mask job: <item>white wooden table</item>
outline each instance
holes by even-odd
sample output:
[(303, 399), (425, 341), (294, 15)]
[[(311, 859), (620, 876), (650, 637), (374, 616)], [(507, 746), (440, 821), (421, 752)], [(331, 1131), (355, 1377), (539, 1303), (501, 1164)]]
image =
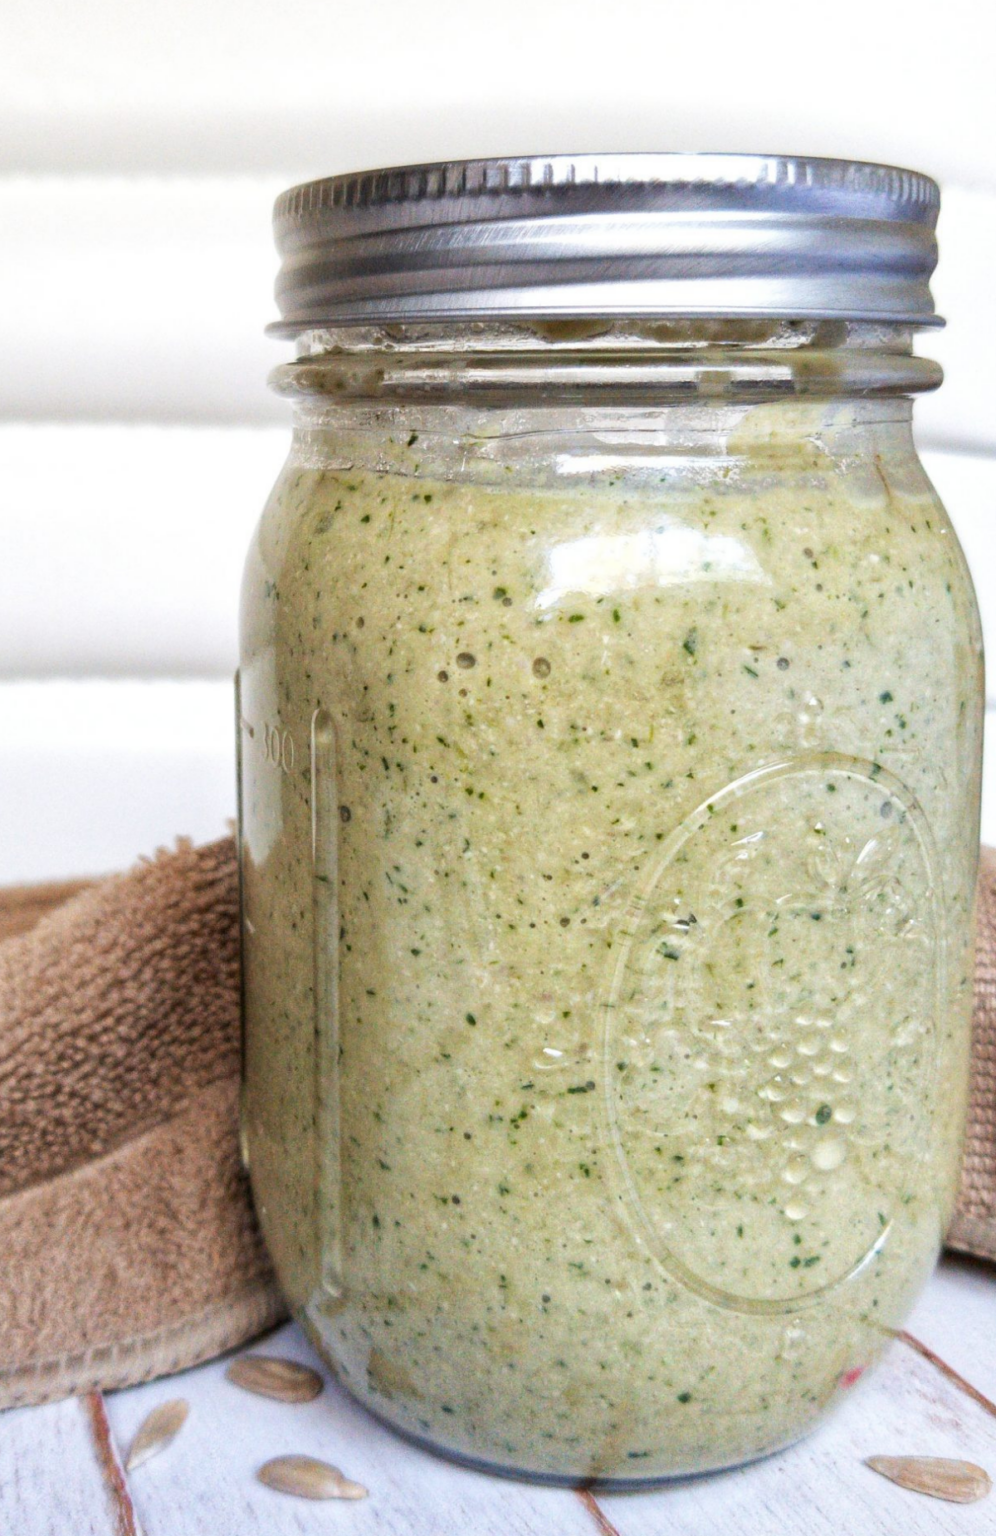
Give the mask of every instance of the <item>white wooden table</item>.
[[(355, 1536), (605, 1536), (915, 1536), (996, 1531), (996, 1493), (971, 1507), (946, 1504), (897, 1488), (865, 1468), (863, 1458), (877, 1453), (940, 1455), (976, 1461), (996, 1476), (996, 1269), (946, 1258), (883, 1364), (828, 1425), (798, 1447), (747, 1468), (632, 1495), (599, 1495), (544, 1488), (467, 1471), (412, 1447), (372, 1419), (329, 1379), (322, 1395), (309, 1405), (286, 1405), (250, 1395), (226, 1382), (223, 1361), (131, 1390), (0, 1415), (0, 1532), (7, 1536), (243, 1536), (340, 1531)], [(260, 1463), (283, 1452), (311, 1454), (334, 1463), (371, 1490), (364, 1502), (312, 1504), (269, 1491), (253, 1477)], [(172, 1447), (125, 1476), (119, 1454), (153, 1405), (179, 1395), (190, 1401), (190, 1418)], [(289, 1324), (253, 1347), (319, 1363), (298, 1329)]]

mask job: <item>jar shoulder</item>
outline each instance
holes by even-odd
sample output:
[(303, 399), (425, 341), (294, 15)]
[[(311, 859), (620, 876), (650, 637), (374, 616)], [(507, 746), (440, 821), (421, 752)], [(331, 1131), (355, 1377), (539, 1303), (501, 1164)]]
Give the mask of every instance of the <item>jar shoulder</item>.
[(416, 458), (405, 472), (355, 463), (355, 456), (290, 457), (264, 510), (247, 559), (243, 591), (243, 633), (252, 633), (274, 604), (363, 605), (462, 586), (457, 601), (484, 604), (503, 585), (502, 572), (514, 572), (520, 598), (548, 618), (575, 593), (605, 604), (615, 592), (673, 593), (676, 603), (691, 586), (705, 602), (721, 591), (743, 609), (752, 590), (764, 605), (786, 603), (826, 610), (836, 599), (898, 607), (901, 587), (909, 609), (925, 598), (935, 602), (934, 624), (951, 622), (972, 650), (981, 651), (981, 629), (974, 589), (954, 528), (913, 449), (833, 455), (822, 447), (803, 445), (794, 452), (689, 456), (615, 453), (609, 466), (574, 462), (551, 474), (549, 446), (538, 473), (525, 464), (513, 473), (471, 472), (457, 454), (430, 475)]

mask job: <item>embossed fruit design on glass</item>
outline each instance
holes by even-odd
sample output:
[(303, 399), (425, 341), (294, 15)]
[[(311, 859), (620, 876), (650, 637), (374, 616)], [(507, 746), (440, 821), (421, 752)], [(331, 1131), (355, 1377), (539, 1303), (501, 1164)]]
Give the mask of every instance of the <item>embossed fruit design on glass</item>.
[(608, 1112), (633, 1218), (669, 1273), (715, 1303), (778, 1313), (789, 1303), (830, 1289), (871, 1261), (886, 1241), (935, 1113), (937, 1031), (946, 996), (945, 928), (929, 825), (911, 793), (882, 763), (810, 751), (749, 772), (706, 801), (670, 836), (635, 904), (635, 923), (623, 938), (608, 1006), (615, 1018), (609, 1041), (620, 1055)]
[[(954, 1202), (967, 1080), (982, 702), (979, 618), (960, 548), (911, 444), (911, 393), (938, 383), (937, 370), (909, 350), (918, 311), (882, 319), (882, 287), (851, 277), (849, 318), (806, 316), (807, 268), (787, 319), (733, 303), (707, 321), (675, 314), (662, 287), (652, 316), (573, 315), (413, 316), (410, 257), (399, 258), (391, 326), (367, 309), (334, 324), (334, 295), (355, 293), (336, 270), (325, 325), (315, 323), (309, 219), (371, 239), (412, 202), (432, 224), (450, 193), (424, 168), (381, 183), (325, 183), (285, 205), (286, 313), (306, 289), (299, 358), (274, 377), (296, 406), (294, 445), (256, 533), (245, 571), (239, 713), (246, 1028), (244, 1140), (263, 1229), (293, 1309), (353, 1394), (407, 1436), (474, 1464), (541, 1478), (630, 1486), (737, 1463), (790, 1443), (851, 1392), (885, 1347), (933, 1265)], [(797, 162), (809, 176), (780, 191), (790, 220), (817, 188), (882, 221), (901, 211), (903, 241), (933, 226), (929, 184), (904, 173)], [(657, 181), (635, 174), (596, 195), (650, 200), (670, 185), (669, 218), (693, 184), (659, 156)], [(735, 184), (693, 158), (717, 200), (748, 196)], [(550, 213), (539, 192), (513, 209), (540, 222)], [(507, 173), (474, 195), (505, 198)], [(455, 227), (469, 220), (466, 166)], [(374, 261), (367, 306), (382, 301)]]

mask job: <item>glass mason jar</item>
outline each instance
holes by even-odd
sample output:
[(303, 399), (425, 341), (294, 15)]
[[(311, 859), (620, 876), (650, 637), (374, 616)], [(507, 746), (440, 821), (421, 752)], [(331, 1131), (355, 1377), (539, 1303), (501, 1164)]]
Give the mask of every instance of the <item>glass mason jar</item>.
[[(911, 355), (911, 329), (931, 316), (905, 267), (888, 310), (879, 244), (859, 267), (837, 241), (819, 283), (811, 253), (787, 298), (759, 297), (742, 262), (706, 314), (694, 292), (697, 255), (642, 297), (572, 287), (522, 303), (550, 273), (515, 269), (482, 316), (464, 288), (439, 314), (419, 312), (405, 246), (385, 300), (383, 240), (415, 207), (426, 224), (450, 205), (413, 172), (320, 184), (283, 210), (285, 324), (300, 352), (274, 379), (295, 405), (295, 440), (251, 546), (244, 581), (239, 718), (245, 993), (244, 1140), (262, 1227), (293, 1311), (350, 1391), (405, 1435), (477, 1465), (548, 1479), (630, 1486), (745, 1461), (793, 1441), (848, 1392), (897, 1328), (933, 1264), (954, 1203), (967, 1084), (982, 713), (981, 635), (972, 587), (954, 532), (915, 454), (910, 394), (939, 382), (936, 366)], [(792, 231), (829, 187), (908, 250), (933, 227), (932, 183), (865, 166), (865, 180), (811, 170), (784, 189), (779, 229)], [(382, 245), (362, 290), (363, 251), (317, 282), (306, 259), (359, 210)], [(695, 157), (697, 180), (733, 202), (745, 189)], [(692, 181), (654, 160), (683, 217)], [(653, 198), (643, 169), (598, 193)], [(457, 216), (468, 226), (466, 166)]]

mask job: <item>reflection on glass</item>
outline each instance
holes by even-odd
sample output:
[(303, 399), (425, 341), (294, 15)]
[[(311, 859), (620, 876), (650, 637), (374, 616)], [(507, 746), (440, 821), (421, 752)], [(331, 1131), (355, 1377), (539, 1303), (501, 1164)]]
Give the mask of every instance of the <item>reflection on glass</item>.
[(588, 536), (554, 545), (548, 552), (548, 582), (535, 599), (540, 610), (551, 607), (567, 594), (609, 595), (645, 587), (657, 587), (701, 581), (734, 581), (770, 584), (770, 577), (764, 572), (752, 551), (737, 539), (727, 535), (711, 535), (673, 520), (665, 520), (658, 528), (631, 534)]

